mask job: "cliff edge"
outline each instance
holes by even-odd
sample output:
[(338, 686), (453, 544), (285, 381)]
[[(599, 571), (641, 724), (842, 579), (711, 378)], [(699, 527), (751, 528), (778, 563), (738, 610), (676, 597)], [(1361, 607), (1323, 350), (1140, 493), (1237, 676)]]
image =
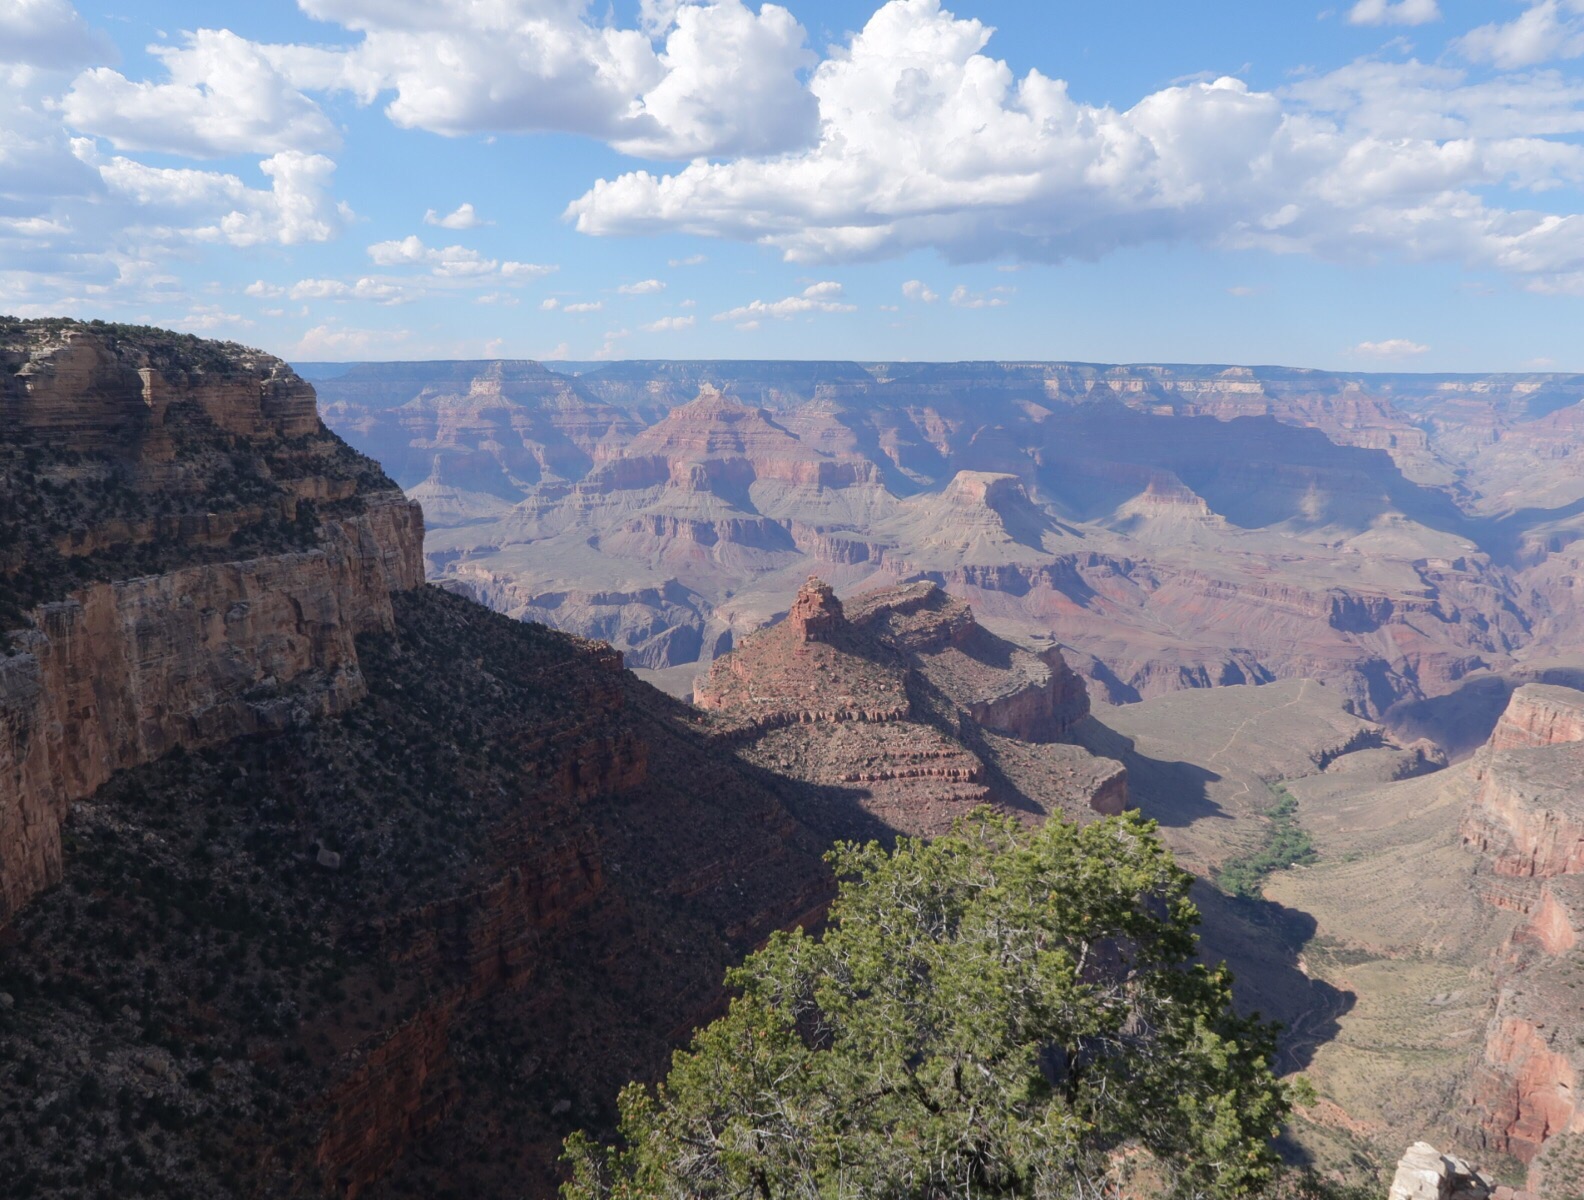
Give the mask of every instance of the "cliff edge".
[(152, 761), (163, 754), (344, 711), (365, 694), (353, 637), (394, 627), (390, 595), (422, 583), (422, 516), (375, 464), (347, 446), (318, 420), (313, 389), (280, 360), (252, 350), (146, 329), (69, 322), (0, 320), (0, 690), (0, 924), (61, 873), (60, 823), (68, 803), (88, 796), (117, 770)]

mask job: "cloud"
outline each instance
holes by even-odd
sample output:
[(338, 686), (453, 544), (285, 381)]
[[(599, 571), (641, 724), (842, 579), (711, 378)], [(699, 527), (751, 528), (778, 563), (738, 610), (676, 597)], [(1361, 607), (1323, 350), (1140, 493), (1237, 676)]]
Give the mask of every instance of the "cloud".
[(14, 63), (50, 70), (67, 69), (97, 60), (114, 59), (114, 47), (102, 33), (89, 27), (67, 0), (7, 0), (0, 8), (0, 63)]
[(458, 245), (436, 248), (429, 247), (415, 234), (405, 238), (372, 244), (368, 248), (368, 254), (375, 265), (390, 267), (416, 265), (425, 267), (438, 279), (461, 280), (496, 276), (506, 279), (532, 279), (554, 272), (557, 268), (553, 266), (487, 258), (476, 250)]
[[(307, 15), (362, 32), (362, 42), (335, 56), (303, 58), (294, 76), (305, 84), (348, 89), (364, 104), (394, 92), (384, 111), (397, 125), (454, 136), (493, 132), (561, 131), (597, 137), (630, 154), (683, 159), (705, 154), (772, 153), (806, 143), (816, 135), (817, 109), (798, 77), (814, 61), (804, 45), (806, 33), (784, 7), (766, 3), (755, 13), (740, 0), (644, 6), (641, 30), (591, 23), (576, 0), (434, 0), (430, 4), (409, 0), (298, 0)], [(650, 36), (665, 36), (657, 51)]]
[(326, 299), (347, 300), (365, 300), (384, 305), (407, 303), (417, 298), (421, 291), (406, 285), (400, 281), (375, 277), (362, 277), (351, 283), (333, 279), (306, 279), (298, 282), (289, 289), (289, 297), (294, 300)]
[(614, 357), (619, 349), (619, 343), (630, 336), (630, 331), (626, 329), (605, 332), (603, 346), (593, 355), (597, 359), (608, 359)]
[(562, 311), (573, 315), (584, 314), (602, 311), (603, 307), (603, 301), (587, 301), (571, 303), (562, 306)]
[(442, 216), (434, 209), (427, 209), (423, 220), (426, 225), (435, 226), (451, 230), (467, 230), (494, 223), (481, 220), (477, 215), (472, 203), (463, 203), (451, 213)]
[(271, 299), (280, 297), (285, 294), (285, 289), (279, 286), (263, 280), (258, 280), (244, 287), (244, 294), (251, 297)]
[(705, 254), (695, 254), (684, 258), (668, 260), (668, 265), (673, 268), (697, 266), (705, 263), (709, 260)]
[(285, 150), (259, 162), (259, 171), (271, 181), (269, 190), (250, 188), (234, 174), (186, 168), (154, 168), (122, 156), (101, 160), (90, 143), (82, 139), (74, 145), (81, 160), (95, 167), (109, 191), (137, 205), (144, 220), (170, 218), (186, 226), (169, 232), (170, 238), (188, 237), (246, 247), (269, 243), (288, 245), (325, 241), (339, 233), (351, 215), (349, 209), (332, 201), (328, 189), (336, 165), (327, 157)]
[(836, 313), (857, 311), (857, 306), (838, 300), (844, 290), (839, 283), (827, 281), (813, 284), (806, 288), (801, 295), (770, 302), (760, 300), (716, 314), (712, 319), (716, 321), (734, 321), (743, 322), (738, 328), (757, 328), (760, 318), (790, 319), (795, 316), (813, 313)]
[[(1509, 22), (1487, 24), (1471, 31), (1456, 42), (1456, 47), (1469, 59), (1507, 69), (1527, 67), (1550, 60), (1577, 57), (1584, 53), (1584, 5), (1575, 0), (1564, 4), (1556, 0), (1542, 0)], [(1564, 15), (1565, 9), (1573, 15)]]
[(1442, 16), (1436, 0), (1358, 0), (1349, 11), (1346, 19), (1350, 24), (1371, 26), (1388, 25), (1416, 26), (1439, 20)]
[(239, 315), (225, 312), (220, 306), (194, 306), (185, 316), (172, 322), (174, 328), (198, 334), (211, 335), (223, 330), (239, 330), (252, 327), (254, 322)]
[(617, 289), (620, 294), (627, 295), (641, 295), (657, 293), (664, 290), (666, 286), (664, 282), (657, 279), (647, 279), (635, 283), (622, 285)]
[(294, 86), (285, 67), (292, 56), (288, 49), (257, 44), (226, 30), (202, 30), (188, 34), (182, 47), (154, 45), (148, 51), (163, 64), (170, 82), (133, 82), (115, 70), (101, 67), (80, 74), (62, 101), (63, 116), (70, 127), (108, 139), (119, 150), (166, 152), (201, 158), (231, 155), (336, 149), (340, 143), (339, 133), (318, 105)]
[(360, 358), (387, 357), (412, 337), (407, 330), (350, 328), (328, 323), (312, 327), (299, 339), (293, 351), (294, 358), (303, 359), (355, 360)]
[(696, 323), (696, 318), (691, 315), (686, 316), (671, 316), (662, 318), (641, 327), (644, 331), (653, 333), (681, 331), (693, 327)]
[(921, 301), (925, 303), (933, 303), (939, 299), (938, 293), (932, 290), (920, 280), (915, 279), (904, 282), (901, 286), (902, 294), (908, 299)]
[(1366, 357), (1387, 359), (1418, 356), (1426, 353), (1430, 350), (1430, 346), (1405, 339), (1388, 339), (1381, 341), (1364, 341), (1353, 347), (1352, 353)]
[(579, 231), (596, 236), (678, 233), (733, 239), (776, 248), (788, 262), (813, 263), (877, 260), (932, 247), (951, 261), (1096, 259), (1123, 247), (1178, 242), (1356, 261), (1388, 256), (1537, 275), (1584, 269), (1584, 234), (1577, 213), (1541, 211), (1500, 194), (1584, 183), (1584, 147), (1568, 138), (1584, 131), (1584, 82), (1555, 74), (1472, 80), (1454, 67), (1366, 59), (1273, 92), (1254, 91), (1235, 77), (1191, 82), (1153, 92), (1125, 110), (1075, 101), (1065, 83), (1033, 70), (1022, 76), (983, 52), (992, 30), (944, 11), (937, 0), (891, 0), (815, 70), (809, 86), (820, 104), (821, 134), (817, 145), (780, 155), (696, 160), (670, 174), (636, 170), (598, 181), (565, 211)]
[(673, 10), (671, 27), (659, 62), (665, 74), (642, 98), (641, 113), (659, 126), (657, 134), (620, 137), (613, 142), (622, 152), (647, 157), (683, 158), (701, 155), (768, 154), (810, 143), (818, 133), (818, 109), (815, 100), (797, 82), (798, 72), (814, 65), (815, 59), (804, 47), (804, 31), (786, 8), (764, 3), (757, 14), (736, 0), (723, 3), (682, 5)]
[(957, 285), (950, 296), (950, 302), (954, 307), (975, 309), (1004, 307), (1010, 302), (1002, 295), (995, 294), (1008, 290), (1003, 288), (992, 289), (990, 293), (973, 293), (964, 285)]

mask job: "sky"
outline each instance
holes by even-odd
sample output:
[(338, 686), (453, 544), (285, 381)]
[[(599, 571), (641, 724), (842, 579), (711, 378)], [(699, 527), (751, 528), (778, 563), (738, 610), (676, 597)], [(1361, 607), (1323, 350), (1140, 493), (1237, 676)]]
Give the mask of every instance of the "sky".
[(226, 6), (187, 0), (0, 0), (0, 312), (150, 323), (243, 342), (298, 361), (451, 358), (1039, 359), (1277, 364), (1347, 370), (1584, 371), (1584, 0), (1359, 0), (1326, 7), (1287, 0), (786, 0), (785, 5), (721, 0), (256, 0)]

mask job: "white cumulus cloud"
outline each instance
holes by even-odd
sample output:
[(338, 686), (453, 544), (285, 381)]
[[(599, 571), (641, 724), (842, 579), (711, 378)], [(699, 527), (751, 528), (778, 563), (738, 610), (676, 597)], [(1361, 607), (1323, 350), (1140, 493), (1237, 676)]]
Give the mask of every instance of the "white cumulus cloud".
[(1583, 217), (1514, 204), (1504, 193), (1584, 182), (1584, 147), (1568, 137), (1584, 131), (1584, 82), (1556, 75), (1472, 80), (1453, 67), (1368, 60), (1267, 93), (1230, 77), (1168, 86), (1123, 109), (1075, 101), (1065, 83), (1033, 69), (1021, 77), (984, 51), (993, 31), (977, 20), (956, 18), (935, 0), (889, 0), (850, 41), (821, 63), (808, 86), (820, 104), (821, 134), (816, 146), (774, 156), (698, 159), (667, 175), (641, 169), (598, 181), (566, 210), (580, 231), (594, 235), (680, 233), (737, 239), (774, 247), (790, 262), (868, 261), (932, 247), (953, 261), (1092, 259), (1129, 245), (1187, 241), (1218, 248), (1255, 248), (1348, 260), (1383, 256), (1438, 260), (1541, 277), (1584, 269)]
[(1584, 4), (1576, 0), (1542, 0), (1512, 20), (1480, 26), (1462, 37), (1456, 45), (1471, 60), (1491, 63), (1500, 68), (1521, 68), (1552, 60), (1577, 57), (1584, 53)]
[(619, 286), (617, 290), (621, 295), (641, 295), (658, 293), (666, 288), (665, 282), (656, 279), (647, 279), (633, 283)]
[(135, 82), (111, 68), (98, 67), (80, 74), (63, 100), (62, 112), (70, 127), (104, 137), (121, 150), (160, 151), (198, 157), (335, 149), (340, 143), (339, 133), (320, 108), (291, 82), (288, 66), (289, 49), (256, 44), (227, 30), (202, 30), (188, 34), (182, 47), (154, 45), (148, 51), (164, 64), (169, 82)]
[(693, 327), (696, 323), (696, 317), (689, 315), (687, 316), (672, 316), (661, 318), (653, 322), (645, 324), (641, 328), (648, 332), (671, 332), (683, 330)]
[(108, 38), (98, 31), (91, 29), (67, 0), (6, 0), (0, 7), (0, 63), (14, 63), (47, 69), (64, 69), (114, 57), (114, 50)]
[(452, 230), (468, 230), (492, 223), (479, 218), (472, 203), (464, 203), (448, 214), (443, 215), (433, 208), (426, 210), (424, 224)]
[(755, 300), (747, 304), (716, 314), (712, 320), (740, 322), (738, 328), (756, 328), (761, 318), (789, 319), (799, 315), (815, 313), (839, 313), (857, 311), (856, 306), (839, 299), (843, 291), (842, 285), (831, 280), (810, 285), (800, 295), (773, 301)]
[(927, 303), (932, 303), (939, 299), (939, 295), (920, 280), (915, 279), (904, 282), (901, 286), (902, 293), (906, 298)]
[[(643, 29), (624, 29), (610, 23), (592, 23), (580, 0), (390, 0), (298, 0), (308, 15), (362, 32), (362, 41), (336, 58), (303, 58), (296, 77), (319, 86), (346, 88), (366, 103), (393, 92), (384, 111), (397, 125), (456, 136), (476, 133), (558, 131), (596, 136), (629, 153), (678, 159), (703, 154), (774, 152), (814, 137), (817, 113), (797, 74), (812, 64), (803, 29), (784, 7), (764, 3), (756, 13), (739, 0), (667, 4), (643, 9)], [(650, 35), (665, 38), (657, 50)]]
[(250, 188), (237, 175), (189, 168), (154, 168), (122, 156), (101, 160), (87, 141), (77, 142), (78, 157), (96, 167), (108, 190), (136, 204), (145, 218), (163, 217), (186, 222), (185, 235), (204, 241), (220, 241), (243, 247), (269, 243), (288, 245), (325, 241), (339, 233), (351, 213), (331, 199), (328, 188), (336, 166), (328, 157), (284, 150), (259, 163), (259, 171), (271, 181), (269, 190)]
[(987, 293), (974, 293), (964, 285), (957, 285), (950, 296), (950, 302), (954, 307), (977, 309), (1005, 307), (1009, 302), (1003, 293), (1008, 289), (996, 288)]

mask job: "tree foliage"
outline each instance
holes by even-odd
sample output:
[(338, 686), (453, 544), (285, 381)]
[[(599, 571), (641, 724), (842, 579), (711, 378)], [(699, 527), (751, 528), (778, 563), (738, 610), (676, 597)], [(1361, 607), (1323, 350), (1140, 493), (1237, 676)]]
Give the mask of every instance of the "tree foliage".
[(741, 993), (724, 1016), (699, 1033), (656, 1090), (632, 1084), (620, 1096), (620, 1142), (604, 1148), (581, 1134), (568, 1139), (566, 1200), (686, 1197), (773, 1200), (795, 1198), (1100, 1197), (1129, 1170), (1153, 1179), (1152, 1193), (1185, 1197), (1236, 1197), (1263, 1189), (1278, 1166), (1271, 1143), (1290, 1106), (1288, 1091), (1272, 1072), (1273, 1027), (1233, 1012), (1227, 970), (1192, 963), (1198, 914), (1186, 896), (1191, 877), (1177, 868), (1149, 822), (1131, 814), (1079, 826), (1053, 819), (1034, 831), (982, 809), (941, 839), (839, 847), (830, 855), (842, 883), (824, 937), (780, 933), (727, 979)]

